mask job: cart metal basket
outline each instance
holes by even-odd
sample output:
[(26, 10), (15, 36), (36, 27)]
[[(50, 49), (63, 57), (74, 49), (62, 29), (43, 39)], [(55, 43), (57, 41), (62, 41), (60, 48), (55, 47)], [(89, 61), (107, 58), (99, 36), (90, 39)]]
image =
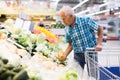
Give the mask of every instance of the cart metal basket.
[(85, 56), (87, 67), (88, 65), (88, 74), (90, 78), (89, 80), (120, 80), (120, 48), (118, 51), (117, 49), (113, 50), (112, 49), (110, 50), (111, 49), (108, 50), (106, 49), (100, 52), (98, 52), (94, 51), (94, 49), (89, 48), (87, 49), (86, 50)]

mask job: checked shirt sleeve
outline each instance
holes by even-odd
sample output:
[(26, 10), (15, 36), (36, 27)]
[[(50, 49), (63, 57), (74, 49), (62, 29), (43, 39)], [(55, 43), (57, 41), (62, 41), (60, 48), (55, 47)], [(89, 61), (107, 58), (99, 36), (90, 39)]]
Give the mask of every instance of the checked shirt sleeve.
[(87, 22), (91, 29), (97, 31), (99, 26), (98, 25), (94, 20), (88, 17), (87, 19), (86, 17), (86, 22)]
[(65, 38), (67, 43), (72, 42), (70, 35), (68, 33), (68, 29), (65, 28)]

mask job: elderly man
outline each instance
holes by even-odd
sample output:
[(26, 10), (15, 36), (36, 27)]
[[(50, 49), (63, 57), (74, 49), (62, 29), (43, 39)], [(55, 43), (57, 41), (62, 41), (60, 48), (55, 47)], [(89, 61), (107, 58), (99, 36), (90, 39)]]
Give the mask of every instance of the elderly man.
[[(64, 6), (60, 9), (59, 14), (59, 16), (64, 24), (66, 25), (65, 29), (66, 35), (65, 33), (66, 40), (68, 43), (68, 45), (65, 51), (62, 52), (57, 54), (57, 58), (62, 61), (66, 59), (66, 58), (73, 49), (74, 51), (74, 59), (79, 62), (80, 66), (84, 69), (85, 61), (85, 57), (84, 52), (85, 54), (85, 49), (89, 47), (90, 48), (94, 48), (96, 52), (97, 51), (101, 51), (102, 50), (102, 46), (103, 32), (103, 27), (100, 26), (95, 23), (91, 18), (87, 17), (78, 17), (74, 15), (74, 11), (68, 6)], [(96, 36), (96, 34), (97, 35), (97, 39)], [(97, 31), (97, 34), (96, 33)]]

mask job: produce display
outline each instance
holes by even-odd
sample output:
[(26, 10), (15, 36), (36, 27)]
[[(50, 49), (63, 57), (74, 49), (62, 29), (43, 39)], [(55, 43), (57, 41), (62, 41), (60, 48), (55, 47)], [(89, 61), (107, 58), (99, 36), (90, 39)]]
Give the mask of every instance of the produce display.
[(77, 78), (77, 74), (74, 72), (69, 70), (65, 70), (67, 71), (64, 71), (62, 75), (60, 76), (59, 80), (76, 80)]
[(43, 27), (41, 27), (37, 25), (36, 25), (33, 27), (37, 29), (38, 30), (39, 30), (48, 36), (52, 38), (56, 38), (56, 35), (49, 31)]
[(48, 30), (43, 27), (36, 25), (34, 25), (34, 29), (33, 32), (34, 34), (38, 34), (42, 33), (46, 35), (46, 39), (51, 43), (57, 43), (58, 41), (58, 40), (57, 36)]
[[(53, 43), (49, 42), (46, 38), (46, 36), (44, 33), (36, 34), (31, 33), (31, 32), (16, 28), (12, 27), (12, 26), (10, 23), (8, 27), (1, 26), (0, 29), (0, 57), (7, 59), (5, 62), (6, 64), (0, 61), (0, 70), (5, 67), (2, 67), (1, 64), (8, 65), (10, 64), (14, 66), (14, 69), (9, 70), (5, 70), (8, 72), (6, 73), (10, 73), (10, 78), (7, 74), (8, 77), (5, 78), (9, 78), (4, 80), (79, 80), (80, 80), (78, 74), (73, 70), (75, 69), (71, 69), (67, 62), (67, 58), (66, 61), (59, 61), (56, 57), (56, 53), (62, 50), (59, 43)], [(20, 67), (20, 71), (19, 71), (16, 76), (16, 70), (13, 70), (17, 68), (18, 70)], [(7, 64), (7, 60), (9, 61)], [(1, 79), (3, 80), (5, 79)]]
[(29, 80), (30, 79), (28, 75), (26, 70), (25, 70), (20, 66), (16, 67), (11, 64), (6, 64), (8, 63), (8, 59), (5, 59), (0, 57), (0, 79), (3, 80)]
[(40, 34), (33, 34), (29, 33), (29, 35), (27, 32), (27, 34), (23, 32), (19, 33), (21, 34), (17, 34), (11, 35), (13, 40), (24, 47), (26, 51), (27, 50), (31, 55), (34, 55), (35, 52), (40, 52), (40, 53), (48, 58), (53, 58), (54, 60), (55, 61), (56, 61), (55, 56), (54, 56), (56, 52), (57, 52), (62, 49), (59, 47), (59, 44), (53, 44), (47, 41), (46, 39), (46, 35), (42, 33)]
[(49, 27), (52, 28), (58, 28), (56, 29), (61, 28), (65, 28), (65, 25), (60, 22), (55, 23), (57, 24), (53, 24)]

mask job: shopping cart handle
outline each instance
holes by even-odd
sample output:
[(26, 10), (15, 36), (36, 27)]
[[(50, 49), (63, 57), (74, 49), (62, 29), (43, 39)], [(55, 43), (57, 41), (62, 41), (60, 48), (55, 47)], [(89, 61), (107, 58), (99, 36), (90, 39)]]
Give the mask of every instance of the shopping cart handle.
[(86, 48), (86, 51), (95, 51), (95, 48)]

